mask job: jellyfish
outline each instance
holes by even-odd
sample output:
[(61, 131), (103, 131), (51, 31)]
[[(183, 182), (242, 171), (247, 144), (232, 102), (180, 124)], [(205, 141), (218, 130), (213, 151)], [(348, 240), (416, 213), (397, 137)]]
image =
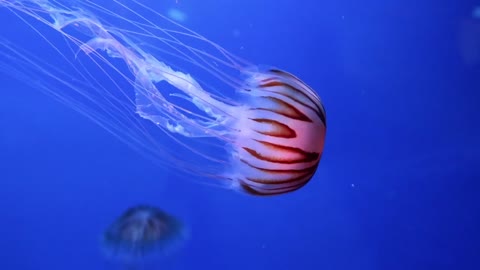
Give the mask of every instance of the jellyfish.
[[(44, 42), (51, 50), (49, 57), (55, 56), (59, 64), (51, 63), (4, 37), (0, 37), (0, 70), (11, 75), (57, 99), (91, 119), (142, 154), (161, 165), (169, 166), (180, 175), (190, 174), (201, 182), (253, 195), (264, 196), (284, 194), (300, 189), (310, 181), (316, 172), (323, 152), (326, 132), (326, 112), (319, 95), (307, 84), (289, 72), (273, 67), (254, 65), (137, 0), (112, 0), (106, 1), (76, 0), (0, 0), (0, 7), (6, 8), (28, 25), (36, 37), (35, 42)], [(58, 41), (58, 36), (65, 40), (64, 44)]]
[(129, 208), (108, 227), (103, 234), (102, 239), (102, 249), (107, 257), (111, 260), (125, 264), (133, 267), (142, 263), (166, 256), (174, 250), (186, 238), (185, 229), (179, 220), (158, 208), (147, 205), (140, 205)]

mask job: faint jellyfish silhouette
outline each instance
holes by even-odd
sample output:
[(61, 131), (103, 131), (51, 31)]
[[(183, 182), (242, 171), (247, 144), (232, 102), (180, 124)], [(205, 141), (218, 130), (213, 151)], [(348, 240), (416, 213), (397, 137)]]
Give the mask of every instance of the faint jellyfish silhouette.
[(138, 205), (127, 210), (110, 225), (103, 234), (102, 243), (103, 250), (108, 259), (117, 262), (119, 262), (131, 267), (147, 262), (156, 260), (170, 254), (185, 238), (185, 231), (184, 227), (179, 220), (165, 212), (155, 207), (146, 205)]

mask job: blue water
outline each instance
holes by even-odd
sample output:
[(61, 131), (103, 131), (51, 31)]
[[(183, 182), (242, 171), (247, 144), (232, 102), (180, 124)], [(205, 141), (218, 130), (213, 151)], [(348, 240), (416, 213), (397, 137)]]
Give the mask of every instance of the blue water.
[[(480, 22), (472, 18), (477, 1), (337, 1), (179, 0), (143, 1), (167, 15), (169, 8), (176, 8), (185, 14), (184, 24), (251, 62), (277, 66), (299, 76), (320, 94), (327, 110), (328, 126), (325, 150), (318, 172), (308, 185), (291, 194), (266, 198), (252, 197), (184, 180), (153, 164), (90, 121), (69, 108), (1, 73), (0, 130), (0, 270), (51, 269), (122, 269), (103, 258), (99, 248), (100, 233), (125, 209), (139, 203), (153, 204), (181, 218), (190, 228), (190, 237), (178, 250), (153, 269), (390, 269), (479, 269), (480, 227), (479, 179), (480, 137), (479, 117), (480, 57), (475, 58), (475, 44), (480, 46)], [(23, 39), (28, 28), (5, 9), (0, 9), (0, 37), (35, 48), (35, 41)], [(49, 62), (51, 55), (38, 55)], [(466, 51), (465, 42), (474, 48)]]

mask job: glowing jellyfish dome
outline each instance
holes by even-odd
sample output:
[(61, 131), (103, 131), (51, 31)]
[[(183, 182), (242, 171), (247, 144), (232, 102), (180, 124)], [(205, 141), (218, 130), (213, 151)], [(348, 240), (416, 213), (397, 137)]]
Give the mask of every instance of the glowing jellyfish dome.
[(153, 206), (142, 205), (138, 205), (127, 210), (111, 224), (103, 234), (102, 247), (108, 259), (125, 263), (136, 263), (155, 258), (160, 258), (169, 253), (182, 242), (185, 236), (185, 231), (183, 226), (180, 221), (163, 211)]

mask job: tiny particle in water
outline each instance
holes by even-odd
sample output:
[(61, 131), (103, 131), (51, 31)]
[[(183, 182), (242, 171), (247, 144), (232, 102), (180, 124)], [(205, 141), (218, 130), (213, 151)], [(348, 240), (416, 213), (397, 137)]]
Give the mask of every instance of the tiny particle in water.
[(238, 29), (234, 29), (233, 32), (233, 37), (237, 38), (240, 37), (241, 34), (239, 30)]
[(178, 9), (174, 8), (170, 8), (168, 11), (168, 17), (169, 17), (174, 20), (181, 22), (183, 22), (185, 21), (187, 17), (186, 14)]

